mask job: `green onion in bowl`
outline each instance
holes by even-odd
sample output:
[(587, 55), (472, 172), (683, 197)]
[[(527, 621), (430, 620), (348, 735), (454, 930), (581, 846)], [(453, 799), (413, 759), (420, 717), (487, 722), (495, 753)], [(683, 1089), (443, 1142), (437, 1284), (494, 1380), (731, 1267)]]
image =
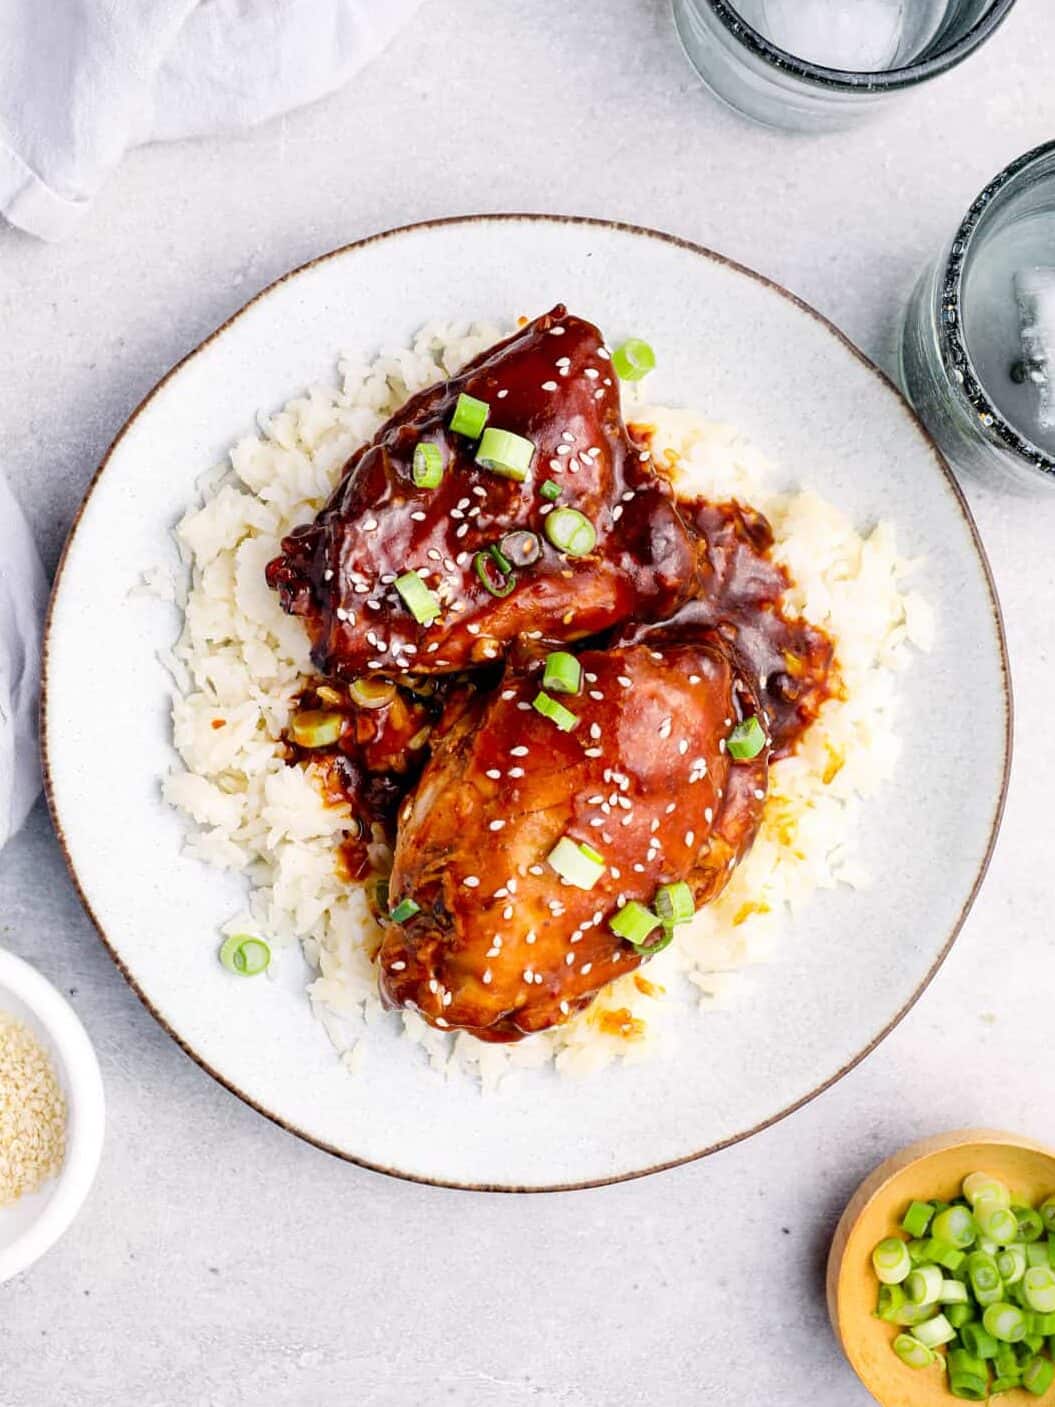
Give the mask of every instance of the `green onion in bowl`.
[(269, 945), (262, 940), (245, 934), (235, 934), (226, 938), (219, 951), (219, 961), (231, 973), (243, 976), (255, 976), (265, 971), (270, 964), (271, 954)]

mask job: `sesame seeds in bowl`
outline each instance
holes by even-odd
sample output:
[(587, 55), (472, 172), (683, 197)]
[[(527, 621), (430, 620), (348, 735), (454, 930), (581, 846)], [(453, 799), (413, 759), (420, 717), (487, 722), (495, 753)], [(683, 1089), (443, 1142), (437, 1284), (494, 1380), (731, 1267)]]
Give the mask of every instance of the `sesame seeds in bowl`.
[(81, 1022), (59, 992), (28, 963), (0, 949), (0, 1284), (26, 1269), (55, 1243), (73, 1221), (91, 1186), (100, 1158), (104, 1129), (104, 1094), (96, 1055)]

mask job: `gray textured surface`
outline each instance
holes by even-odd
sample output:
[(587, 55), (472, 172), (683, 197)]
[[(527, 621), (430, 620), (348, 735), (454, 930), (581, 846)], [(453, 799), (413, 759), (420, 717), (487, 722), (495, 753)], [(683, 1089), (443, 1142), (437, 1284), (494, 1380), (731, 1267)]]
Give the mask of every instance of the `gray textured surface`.
[[(840, 1356), (824, 1322), (821, 1274), (828, 1235), (855, 1181), (896, 1145), (939, 1128), (992, 1122), (1055, 1142), (1045, 995), (1055, 980), (1048, 828), (1055, 748), (1050, 725), (1054, 501), (1010, 501), (969, 489), (1004, 601), (1018, 698), (1017, 762), (1002, 841), (982, 897), (939, 979), (908, 1019), (860, 1069), (791, 1120), (720, 1156), (642, 1183), (542, 1198), (480, 1197), (399, 1184), (338, 1163), (272, 1127), (217, 1087), (158, 1029), (122, 981), (80, 911), (42, 809), (0, 859), (0, 939), (68, 989), (99, 1050), (110, 1101), (109, 1138), (98, 1183), (75, 1228), (36, 1269), (0, 1290), (1, 1407), (214, 1407), (461, 1402), (487, 1407), (631, 1407), (635, 1404), (863, 1404), (868, 1400)], [(665, 0), (428, 1), (415, 25), (345, 94), (242, 139), (148, 149), (129, 158), (75, 242), (52, 249), (0, 231), (1, 453), (51, 565), (99, 456), (133, 406), (172, 362), (270, 278), (319, 251), (392, 224), (471, 209), (543, 209), (632, 219), (701, 240), (780, 280), (828, 313), (879, 362), (889, 365), (896, 319), (916, 273), (987, 178), (1014, 155), (1053, 134), (1055, 107), (1042, 58), (1055, 49), (1055, 18), (1037, 0), (1024, 0), (983, 55), (867, 129), (818, 141), (783, 137), (744, 126), (700, 91), (672, 36)], [(750, 1316), (768, 1331), (756, 1350), (733, 1346), (730, 1331)]]

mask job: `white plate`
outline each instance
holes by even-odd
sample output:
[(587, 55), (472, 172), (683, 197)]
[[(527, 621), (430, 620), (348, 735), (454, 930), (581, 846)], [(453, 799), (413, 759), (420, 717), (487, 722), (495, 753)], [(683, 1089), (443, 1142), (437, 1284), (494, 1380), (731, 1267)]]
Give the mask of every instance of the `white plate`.
[[(711, 253), (659, 234), (602, 223), (544, 217), (489, 217), (427, 224), (378, 237), (317, 260), (267, 290), (171, 372), (125, 426), (96, 477), (69, 541), (53, 597), (46, 650), (45, 755), (52, 814), (84, 901), (120, 967), (155, 1015), (208, 1071), (272, 1119), (344, 1157), (407, 1177), (488, 1188), (556, 1188), (629, 1177), (712, 1151), (789, 1113), (851, 1068), (893, 1027), (936, 972), (979, 886), (999, 823), (1009, 763), (1010, 692), (999, 612), (986, 562), (962, 496), (925, 432), (893, 386), (824, 320), (774, 285)], [(905, 553), (927, 556), (925, 589), (940, 610), (939, 644), (903, 677), (901, 725), (905, 748), (897, 779), (865, 813), (873, 890), (820, 893), (798, 925), (789, 925), (776, 963), (753, 974), (749, 997), (736, 1009), (700, 1017), (686, 1009), (674, 1057), (573, 1082), (533, 1073), (502, 1097), (484, 1099), (469, 1081), (441, 1083), (410, 1044), (378, 1030), (362, 1077), (350, 1079), (307, 1010), (299, 960), (285, 960), (280, 982), (232, 983), (215, 960), (216, 925), (243, 904), (243, 885), (181, 856), (182, 820), (160, 802), (159, 777), (172, 762), (166, 681), (154, 654), (173, 640), (177, 618), (127, 594), (146, 566), (175, 557), (168, 533), (194, 494), (194, 480), (267, 410), (329, 373), (339, 349), (401, 346), (423, 320), (536, 315), (560, 299), (615, 338), (644, 334), (659, 352), (652, 399), (688, 405), (742, 428), (792, 476), (848, 509), (860, 525), (892, 517)]]

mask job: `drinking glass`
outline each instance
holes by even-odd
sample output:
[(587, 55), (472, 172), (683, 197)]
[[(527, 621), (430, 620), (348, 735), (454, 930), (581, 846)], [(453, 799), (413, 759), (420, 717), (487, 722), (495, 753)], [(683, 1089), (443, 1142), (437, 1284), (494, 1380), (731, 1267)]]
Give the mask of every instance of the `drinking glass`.
[(766, 125), (814, 132), (849, 125), (899, 94), (952, 68), (985, 42), (1006, 16), (1016, 0), (734, 0), (672, 0), (675, 25), (688, 58), (709, 88), (735, 110)]
[(900, 378), (904, 390), (952, 465), (1019, 491), (1055, 486), (1055, 345), (1050, 347), (1048, 363), (1038, 359), (1023, 331), (1049, 325), (1048, 341), (1055, 343), (1055, 141), (1024, 154), (1005, 169), (978, 195), (949, 243), (919, 281), (907, 307), (900, 343)]

